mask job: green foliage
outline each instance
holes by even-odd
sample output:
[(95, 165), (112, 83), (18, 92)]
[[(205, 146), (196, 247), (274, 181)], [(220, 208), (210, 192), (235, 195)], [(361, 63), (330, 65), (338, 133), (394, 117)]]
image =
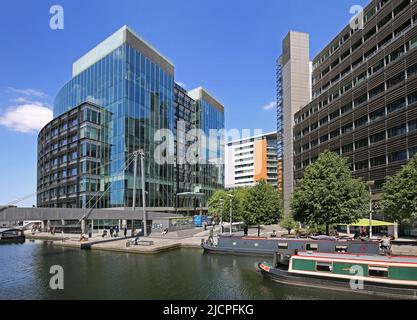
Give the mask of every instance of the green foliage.
[(224, 209), (224, 204), (223, 204), (228, 198), (226, 191), (222, 190), (217, 190), (208, 201), (208, 208), (209, 214), (221, 216), (222, 212)]
[[(225, 223), (230, 220), (230, 200), (232, 207), (232, 218), (233, 222), (244, 222), (250, 225), (258, 225), (263, 224), (268, 225), (278, 223), (280, 217), (282, 213), (282, 202), (280, 193), (271, 185), (264, 181), (260, 181), (257, 185), (251, 188), (236, 188), (229, 192), (222, 190), (216, 191), (210, 199), (208, 203), (209, 209), (209, 213), (213, 215), (220, 215)], [(234, 197), (229, 197), (229, 194)]]
[(287, 230), (288, 232), (288, 234), (290, 234), (292, 230), (296, 230), (299, 226), (299, 222), (298, 224), (292, 217), (288, 216), (289, 217), (285, 217), (280, 223), (281, 227)]
[(358, 179), (354, 179), (345, 159), (334, 152), (326, 151), (319, 156), (318, 160), (308, 167), (304, 173), (304, 178), (297, 182), (297, 186), (294, 192), (291, 205), (296, 220), (307, 224), (326, 225), (326, 232), (328, 235), (330, 225), (335, 224), (346, 224), (353, 223), (360, 219), (367, 210), (369, 198), (366, 183)]
[[(248, 188), (236, 188), (230, 193), (233, 195), (232, 202), (232, 216), (233, 222), (239, 222), (244, 221), (245, 210), (245, 206), (244, 203), (250, 189)], [(226, 213), (226, 218), (228, 222), (230, 218), (229, 214), (230, 208), (229, 203), (228, 202), (227, 207), (228, 211)]]
[(383, 190), (383, 199), (381, 203), (385, 217), (397, 222), (410, 222), (417, 219), (417, 154), (396, 175), (388, 178)]
[(261, 180), (257, 185), (249, 189), (246, 195), (244, 203), (244, 220), (247, 224), (254, 225), (269, 225), (278, 223), (282, 213), (282, 199), (280, 194), (272, 185), (267, 183), (265, 180)]
[[(217, 215), (222, 218), (223, 222), (228, 222), (230, 219), (230, 201), (231, 199), (232, 211), (232, 218), (233, 222), (239, 222), (243, 220), (244, 204), (243, 206), (248, 189), (246, 188), (237, 188), (228, 193), (227, 191), (221, 190), (216, 191), (210, 199), (208, 203), (209, 209), (209, 213), (212, 215)], [(233, 195), (232, 199), (229, 195)]]

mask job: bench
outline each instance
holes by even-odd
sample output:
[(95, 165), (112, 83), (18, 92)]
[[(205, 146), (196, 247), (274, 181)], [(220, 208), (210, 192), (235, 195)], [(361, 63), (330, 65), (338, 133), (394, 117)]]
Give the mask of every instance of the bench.
[[(142, 246), (152, 246), (154, 245), (154, 241), (140, 240), (137, 243), (137, 245)], [(128, 240), (126, 243), (126, 247), (130, 247), (132, 245), (136, 245), (135, 240)]]
[(138, 245), (147, 246), (153, 246), (154, 244), (154, 242), (152, 241), (148, 241), (140, 240), (142, 241), (138, 241)]

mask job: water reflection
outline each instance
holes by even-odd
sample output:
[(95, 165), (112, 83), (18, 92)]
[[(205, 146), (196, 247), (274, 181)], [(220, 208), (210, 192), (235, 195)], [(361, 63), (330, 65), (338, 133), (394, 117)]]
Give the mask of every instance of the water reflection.
[[(138, 255), (97, 251), (85, 251), (74, 249), (54, 247), (48, 242), (31, 242), (21, 245), (10, 245), (0, 246), (0, 299), (136, 299), (201, 300), (208, 299), (223, 300), (246, 299), (346, 299), (364, 298), (360, 296), (335, 294), (316, 290), (280, 286), (264, 278), (257, 270), (257, 263), (264, 258), (205, 254), (199, 249), (181, 249), (155, 255)], [(65, 290), (55, 291), (49, 289), (50, 267), (57, 264), (64, 268)]]

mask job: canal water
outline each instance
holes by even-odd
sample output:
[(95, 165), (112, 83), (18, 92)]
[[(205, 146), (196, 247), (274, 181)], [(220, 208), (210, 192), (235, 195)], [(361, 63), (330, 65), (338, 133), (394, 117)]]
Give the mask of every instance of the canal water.
[[(253, 299), (257, 300), (286, 299), (363, 299), (363, 296), (330, 293), (312, 289), (290, 288), (279, 285), (264, 279), (256, 270), (256, 264), (263, 258), (205, 254), (199, 249), (180, 249), (154, 255), (143, 255), (53, 247), (50, 242), (36, 241), (28, 241), (24, 244), (0, 245), (0, 299), (93, 299), (198, 300), (228, 300)], [(51, 276), (50, 269), (54, 265), (62, 266), (64, 271), (64, 290), (52, 290), (49, 284)]]

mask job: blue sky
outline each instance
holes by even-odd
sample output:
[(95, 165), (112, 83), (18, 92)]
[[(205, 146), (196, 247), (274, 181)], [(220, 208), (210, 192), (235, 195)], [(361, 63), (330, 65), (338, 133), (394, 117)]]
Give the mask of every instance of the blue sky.
[[(369, 1), (359, 0), (250, 0), (87, 0), (52, 0), (5, 0), (1, 3), (0, 18), (0, 33), (2, 45), (0, 55), (0, 204), (6, 204), (20, 197), (36, 191), (36, 143), (37, 133), (44, 122), (50, 118), (54, 95), (64, 83), (70, 79), (72, 63), (101, 41), (125, 24), (130, 26), (175, 64), (177, 82), (185, 83), (187, 90), (202, 85), (226, 106), (226, 128), (251, 129), (262, 129), (266, 132), (275, 130), (276, 122), (275, 108), (264, 110), (275, 101), (275, 61), (281, 50), (282, 40), (289, 30), (310, 32), (310, 49), (312, 58), (348, 23), (351, 16), (349, 11), (352, 5), (366, 5)], [(50, 6), (58, 4), (64, 8), (65, 29), (52, 31), (49, 27)], [(37, 200), (33, 197), (19, 204), (31, 206)]]

